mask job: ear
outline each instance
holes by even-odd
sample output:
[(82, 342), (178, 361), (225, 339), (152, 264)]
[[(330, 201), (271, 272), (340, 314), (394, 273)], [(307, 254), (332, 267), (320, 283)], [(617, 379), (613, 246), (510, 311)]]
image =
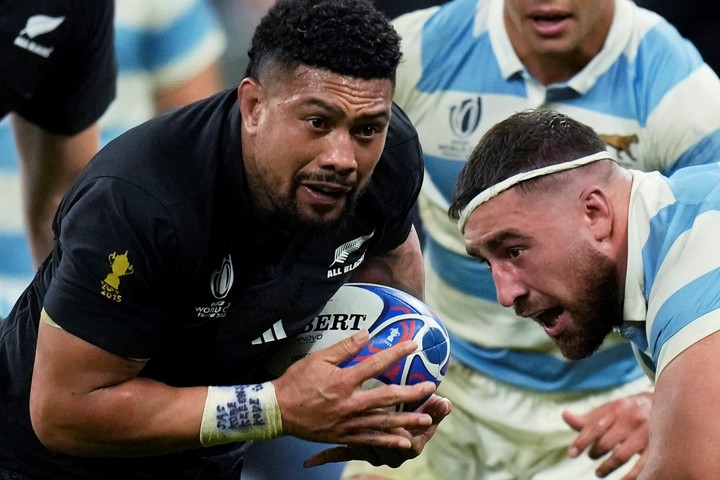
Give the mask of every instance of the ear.
[(613, 234), (613, 223), (615, 214), (611, 200), (607, 192), (598, 186), (591, 186), (583, 191), (580, 198), (583, 211), (583, 219), (591, 234), (596, 241), (603, 241)]
[(238, 87), (237, 93), (238, 97), (238, 102), (241, 113), (243, 129), (252, 135), (256, 132), (260, 119), (262, 103), (264, 98), (262, 85), (256, 80), (252, 78), (246, 77), (241, 82)]

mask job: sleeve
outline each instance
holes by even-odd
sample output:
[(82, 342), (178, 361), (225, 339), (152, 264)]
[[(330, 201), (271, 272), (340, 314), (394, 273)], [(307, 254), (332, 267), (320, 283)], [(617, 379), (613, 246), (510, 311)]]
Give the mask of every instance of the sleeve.
[[(720, 251), (715, 244), (720, 237), (719, 210), (715, 208), (697, 216), (690, 229), (680, 229), (677, 222), (667, 230), (665, 241), (672, 241), (672, 246), (665, 250), (664, 258), (652, 282), (652, 278), (646, 278), (646, 282), (650, 287), (646, 326), (650, 351), (657, 367), (656, 372), (657, 378), (672, 360), (693, 344), (720, 330), (720, 281)], [(693, 208), (680, 205), (678, 210), (695, 210)]]
[(113, 20), (114, 4), (113, 0), (74, 0), (72, 10), (67, 13), (68, 26), (60, 26), (66, 30), (66, 38), (62, 46), (57, 46), (58, 54), (51, 73), (44, 78), (43, 82), (34, 93), (31, 101), (25, 102), (15, 110), (23, 117), (53, 134), (73, 135), (87, 128), (96, 122), (115, 97), (117, 72), (114, 49)]
[(688, 41), (680, 36), (676, 29), (667, 22), (656, 17), (650, 12), (638, 9), (638, 16), (643, 22), (656, 22), (643, 39), (637, 54), (636, 69), (643, 90), (638, 96), (638, 102), (645, 104), (647, 114), (639, 116), (642, 126), (639, 156), (645, 164), (640, 167), (644, 170), (657, 170), (667, 175), (687, 166), (717, 162), (716, 153), (720, 147), (720, 81), (717, 75), (702, 59), (696, 48)]
[(148, 192), (120, 180), (101, 178), (88, 183), (74, 191), (61, 208), (56, 226), (57, 250), (60, 254), (54, 278), (45, 297), (44, 307), (52, 319), (67, 331), (101, 348), (121, 356), (133, 358), (151, 358), (175, 316), (172, 292), (180, 288), (178, 280), (189, 276), (180, 271), (180, 262), (174, 262), (179, 255), (179, 235), (162, 205)]

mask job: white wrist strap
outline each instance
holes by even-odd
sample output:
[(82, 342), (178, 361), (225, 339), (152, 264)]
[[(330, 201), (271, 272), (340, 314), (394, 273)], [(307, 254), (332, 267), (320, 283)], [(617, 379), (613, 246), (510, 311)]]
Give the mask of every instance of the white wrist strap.
[(201, 444), (206, 447), (220, 444), (253, 440), (268, 440), (282, 435), (282, 421), (280, 409), (276, 397), (274, 386), (270, 381), (262, 384), (229, 386), (218, 387), (214, 386), (209, 387), (202, 418), (200, 433)]

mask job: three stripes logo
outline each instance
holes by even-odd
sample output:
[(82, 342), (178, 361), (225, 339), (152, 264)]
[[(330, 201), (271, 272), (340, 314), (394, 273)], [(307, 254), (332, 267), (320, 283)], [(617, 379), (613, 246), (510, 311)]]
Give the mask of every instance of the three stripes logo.
[(265, 331), (262, 335), (251, 342), (252, 345), (261, 345), (286, 338), (288, 338), (283, 326), (282, 320), (278, 320), (272, 327)]

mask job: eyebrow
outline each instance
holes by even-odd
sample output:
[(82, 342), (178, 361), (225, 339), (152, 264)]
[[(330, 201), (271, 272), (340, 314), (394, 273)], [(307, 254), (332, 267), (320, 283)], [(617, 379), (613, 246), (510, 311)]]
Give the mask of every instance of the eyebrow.
[[(323, 109), (335, 115), (344, 115), (341, 109), (318, 98), (310, 98), (304, 104), (308, 106), (315, 106)], [(390, 117), (390, 109), (371, 114), (363, 114), (356, 120), (363, 121), (373, 121), (382, 119), (387, 121)]]
[[(484, 247), (490, 252), (494, 252), (496, 250), (503, 244), (509, 240), (527, 240), (529, 237), (514, 229), (510, 229), (501, 231), (491, 236), (485, 241), (483, 243)], [(479, 255), (475, 249), (469, 249), (468, 253), (482, 260), (487, 260), (481, 255)]]

